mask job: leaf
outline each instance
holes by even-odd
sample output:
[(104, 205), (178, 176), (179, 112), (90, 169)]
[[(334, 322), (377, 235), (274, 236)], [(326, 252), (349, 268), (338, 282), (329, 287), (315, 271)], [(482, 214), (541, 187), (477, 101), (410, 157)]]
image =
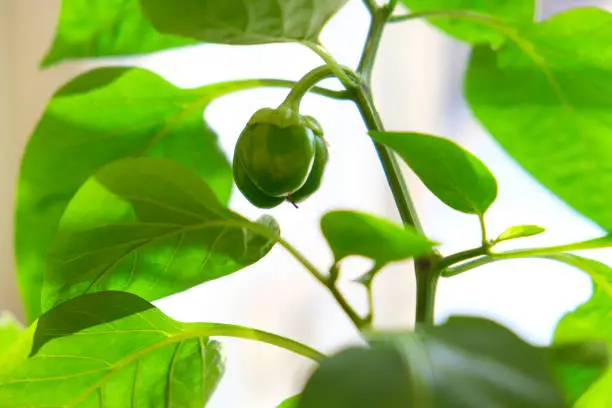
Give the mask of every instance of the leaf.
[(179, 37), (165, 35), (158, 33), (143, 15), (137, 0), (63, 0), (57, 30), (53, 44), (41, 65), (48, 66), (67, 60), (96, 57), (119, 56), (150, 53), (161, 50), (195, 44), (195, 41)]
[(299, 408), (393, 408), (398, 407), (459, 408), (489, 407), (504, 408), (556, 408), (567, 407), (549, 370), (547, 356), (542, 350), (528, 345), (507, 329), (493, 322), (479, 318), (453, 317), (443, 326), (433, 327), (414, 333), (379, 334), (373, 340), (373, 347), (369, 349), (351, 348), (325, 360), (308, 381), (300, 399)]
[(416, 174), (432, 193), (449, 206), (461, 212), (483, 215), (496, 198), (497, 194), (497, 182), (489, 170), (479, 159), (450, 140), (424, 134), (412, 133), (371, 132), (372, 138), (388, 146), (400, 155), (400, 156)]
[(372, 259), (379, 265), (401, 260), (424, 254), (437, 245), (410, 228), (404, 228), (390, 221), (367, 214), (349, 211), (333, 211), (324, 215), (321, 222), (322, 231), (330, 246), (337, 262), (350, 255), (359, 255)]
[(22, 326), (16, 318), (12, 314), (5, 312), (0, 315), (0, 356), (13, 344), (23, 330)]
[[(590, 300), (579, 307), (574, 311), (567, 314), (561, 319), (555, 331), (554, 342), (561, 345), (569, 342), (605, 340), (611, 353), (612, 351), (612, 316), (610, 312), (612, 308), (612, 268), (598, 261), (567, 254), (561, 254), (549, 258), (569, 264), (584, 271), (591, 276), (594, 286), (594, 292)], [(606, 374), (583, 394), (574, 406), (578, 408), (604, 408), (612, 405), (612, 396), (609, 391), (612, 384), (612, 369), (608, 369)], [(581, 387), (583, 372), (577, 372), (573, 379), (574, 386), (569, 390), (578, 389), (572, 394), (576, 397), (581, 395), (580, 391), (586, 387)]]
[(155, 27), (162, 33), (191, 38), (207, 43), (240, 44), (245, 45), (284, 42), (316, 42), (323, 25), (349, 0), (175, 0), (171, 2), (164, 0), (139, 0), (143, 10)]
[(554, 346), (546, 350), (550, 368), (558, 382), (561, 386), (561, 390), (566, 394), (566, 400), (568, 404), (572, 405), (605, 373), (608, 368), (609, 353), (606, 344), (602, 342), (590, 342), (584, 343)]
[(475, 44), (489, 43), (495, 46), (501, 45), (507, 38), (502, 28), (529, 24), (534, 21), (536, 6), (535, 0), (401, 0), (413, 13), (422, 13), (430, 18), (429, 21), (446, 33), (463, 41)]
[(282, 403), (276, 408), (298, 408), (299, 399), (300, 395), (296, 395), (286, 400)]
[(604, 10), (593, 8), (580, 8), (559, 14), (542, 23), (516, 33), (512, 42), (495, 51), (487, 47), (477, 47), (472, 55), (466, 81), (466, 93), (474, 114), (495, 138), (529, 173), (576, 210), (605, 229), (612, 230), (612, 214), (608, 205), (612, 198), (612, 167), (609, 162), (612, 154), (612, 83), (609, 79), (612, 74), (612, 15)]
[(521, 225), (517, 226), (512, 226), (507, 229), (494, 240), (494, 243), (499, 243), (505, 241), (521, 238), (529, 237), (541, 234), (541, 233), (545, 232), (545, 228), (535, 225)]
[(208, 183), (222, 201), (226, 202), (230, 194), (232, 181), (229, 163), (218, 145), (216, 135), (203, 120), (203, 111), (210, 101), (227, 90), (217, 84), (190, 90), (177, 88), (151, 72), (141, 69), (115, 68), (100, 68), (81, 75), (59, 90), (50, 102), (27, 145), (19, 176), (16, 215), (16, 256), (19, 278), (27, 314), (31, 320), (40, 314), (40, 294), (46, 253), (59, 221), (68, 203), (81, 185), (101, 167), (118, 159), (133, 156), (167, 157), (193, 169)]
[(534, 22), (536, 4), (535, 0), (401, 0), (412, 12), (421, 13), (432, 12), (433, 16), (429, 21), (448, 34), (464, 41), (476, 44), (481, 43), (489, 43), (497, 46), (504, 42), (506, 36), (499, 30), (499, 25), (517, 25)]
[(408, 368), (402, 363), (400, 353), (395, 350), (387, 348), (364, 349), (360, 348), (349, 348), (330, 358), (323, 361), (321, 365), (308, 381), (296, 408), (403, 408), (412, 406), (413, 397), (410, 388)]
[(0, 400), (4, 407), (124, 407), (133, 406), (191, 408), (201, 408), (210, 397), (223, 372), (223, 366), (218, 343), (210, 340), (210, 336), (226, 336), (260, 341), (294, 350), (306, 356), (318, 358), (318, 353), (298, 343), (272, 334), (238, 326), (208, 323), (182, 323), (172, 320), (150, 304), (132, 294), (119, 292), (102, 292), (73, 299), (42, 315), (30, 336), (32, 351), (29, 358), (9, 371), (0, 366)]
[(42, 304), (45, 311), (61, 302), (86, 293), (110, 290), (128, 291), (150, 301), (188, 289), (196, 285), (230, 274), (255, 262), (267, 254), (278, 239), (278, 225), (272, 217), (266, 216), (257, 225), (227, 209), (216, 198), (213, 192), (196, 173), (167, 159), (133, 158), (115, 162), (105, 167), (85, 183), (68, 206), (49, 252), (49, 260), (45, 275)]
[(608, 296), (612, 297), (612, 268), (598, 261), (570, 254), (563, 253), (559, 254), (546, 255), (545, 258), (561, 262), (582, 270), (590, 276), (598, 290), (605, 292)]

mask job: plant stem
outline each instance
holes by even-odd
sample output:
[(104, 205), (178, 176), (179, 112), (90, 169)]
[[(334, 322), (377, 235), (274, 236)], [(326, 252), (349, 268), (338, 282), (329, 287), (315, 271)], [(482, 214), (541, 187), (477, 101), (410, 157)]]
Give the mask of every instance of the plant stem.
[(376, 1), (377, 0), (363, 0), (363, 2), (366, 7), (370, 12), (370, 13), (374, 13), (378, 7)]
[(355, 311), (336, 287), (337, 271), (326, 276), (321, 272), (298, 250), (287, 241), (269, 229), (256, 223), (239, 220), (225, 220), (220, 223), (221, 225), (245, 228), (262, 236), (276, 242), (280, 245), (300, 263), (318, 281), (329, 290), (333, 297), (356, 327), (360, 330), (364, 327), (364, 321)]
[(439, 270), (443, 270), (449, 267), (458, 263), (466, 261), (474, 258), (486, 255), (489, 253), (489, 248), (484, 246), (476, 248), (456, 253), (452, 255), (443, 258), (438, 262), (437, 267)]
[[(391, 1), (387, 7), (379, 8), (372, 16), (370, 28), (362, 56), (357, 71), (362, 77), (363, 84), (358, 88), (354, 90), (355, 94), (354, 100), (360, 112), (369, 131), (375, 130), (384, 131), (383, 123), (374, 105), (371, 90), (371, 77), (385, 26), (391, 16), (397, 2)], [(434, 251), (415, 260), (415, 271), (417, 283), (417, 299), (416, 322), (417, 326), (434, 324), (435, 299), (435, 295), (440, 274), (437, 264), (438, 256)], [(374, 142), (380, 160), (401, 217), (405, 225), (413, 227), (422, 234), (424, 233), (407, 187), (397, 161), (392, 150), (380, 143)]]
[[(233, 93), (258, 88), (268, 87), (294, 88), (299, 82), (286, 80), (262, 78), (263, 79), (249, 79), (223, 82), (202, 86), (191, 91), (197, 94), (203, 94), (205, 99), (201, 103), (205, 105), (213, 100)], [(332, 99), (343, 100), (351, 99), (352, 94), (346, 90), (340, 91), (330, 89), (323, 87), (314, 86), (309, 91)]]
[(356, 72), (361, 75), (365, 84), (369, 88), (371, 84), (371, 77), (384, 30), (385, 25), (390, 15), (390, 12), (388, 8), (378, 8), (373, 12), (369, 30), (359, 64)]
[(329, 278), (325, 276), (307, 259), (295, 248), (285, 240), (277, 236), (278, 243), (282, 246), (312, 274), (318, 281), (328, 289), (336, 301), (345, 313), (357, 328), (360, 329), (365, 325), (363, 319), (359, 316), (337, 288), (335, 279), (331, 273)]
[[(322, 80), (335, 76), (335, 71), (333, 68), (326, 64), (312, 70), (302, 77), (293, 87), (283, 103), (289, 105), (295, 112), (299, 111), (301, 101), (306, 94), (311, 90), (316, 89), (315, 85)], [(353, 76), (355, 75), (350, 69), (341, 66), (347, 76)], [(341, 91), (344, 93), (351, 94), (347, 91)]]
[(481, 233), (482, 247), (486, 248), (490, 246), (490, 244), (487, 238), (487, 234), (486, 225), (484, 217), (484, 215), (478, 215)]
[(612, 247), (612, 239), (608, 236), (601, 238), (563, 245), (538, 248), (512, 250), (506, 252), (490, 253), (472, 261), (461, 264), (455, 267), (448, 268), (442, 272), (442, 276), (447, 277), (455, 276), (481, 266), (498, 261), (512, 259), (540, 257), (545, 257), (556, 254), (571, 251), (585, 250), (609, 247)]
[(347, 74), (345, 70), (327, 50), (322, 44), (315, 43), (309, 42), (302, 43), (319, 55), (322, 59), (333, 71), (336, 77), (341, 81), (345, 88), (350, 89), (356, 86), (357, 84), (354, 80), (354, 78), (350, 78)]
[[(393, 154), (392, 150), (380, 143), (374, 141), (374, 144), (396, 204), (402, 220), (405, 225), (413, 227), (418, 231), (422, 233), (423, 231), (407, 187), (401, 173), (397, 160)], [(361, 88), (355, 91), (355, 102), (363, 118), (368, 130), (384, 131), (384, 127), (378, 114), (373, 107), (368, 95), (368, 90)]]
[(426, 258), (415, 261), (417, 293), (416, 316), (416, 328), (434, 324), (435, 300), (437, 286), (440, 274), (438, 269)]

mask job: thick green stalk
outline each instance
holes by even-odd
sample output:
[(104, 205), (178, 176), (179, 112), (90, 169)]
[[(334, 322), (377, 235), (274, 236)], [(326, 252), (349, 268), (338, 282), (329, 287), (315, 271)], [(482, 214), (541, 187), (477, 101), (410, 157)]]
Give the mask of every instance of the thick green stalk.
[(415, 318), (416, 327), (430, 325), (434, 325), (435, 299), (438, 281), (440, 276), (439, 272), (429, 260), (430, 259), (420, 259), (415, 261), (417, 291), (416, 320)]
[[(391, 149), (380, 143), (374, 141), (374, 144), (397, 207), (404, 224), (413, 227), (420, 232), (422, 232), (422, 227), (419, 220), (412, 200), (405, 182), (402, 176), (399, 164)], [(378, 114), (374, 108), (368, 91), (363, 87), (355, 91), (355, 102), (363, 118), (368, 130), (384, 131), (384, 127)]]
[[(360, 63), (357, 71), (362, 77), (363, 82), (360, 88), (355, 91), (355, 101), (366, 124), (368, 130), (384, 131), (384, 127), (375, 107), (370, 89), (371, 85), (371, 78), (378, 50), (386, 24), (389, 20), (395, 6), (396, 2), (391, 2), (385, 7), (378, 8), (373, 14), (370, 28)], [(415, 271), (417, 283), (417, 293), (416, 322), (417, 326), (434, 324), (435, 295), (440, 272), (437, 266), (438, 255), (432, 252), (432, 253), (415, 260)], [(397, 161), (392, 151), (387, 147), (375, 141), (375, 146), (393, 195), (397, 207), (405, 225), (413, 227), (422, 234), (423, 230)]]

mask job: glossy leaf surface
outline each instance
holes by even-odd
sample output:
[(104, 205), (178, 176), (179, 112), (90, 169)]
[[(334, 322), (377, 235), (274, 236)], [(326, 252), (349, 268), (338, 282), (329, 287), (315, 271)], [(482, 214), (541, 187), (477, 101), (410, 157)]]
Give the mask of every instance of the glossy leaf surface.
[(461, 40), (475, 44), (482, 43), (489, 43), (495, 45), (500, 44), (507, 38), (503, 28), (507, 26), (523, 25), (534, 21), (536, 6), (536, 0), (402, 0), (403, 4), (409, 8), (411, 12), (431, 14), (430, 22), (448, 34)]
[[(563, 317), (556, 328), (554, 342), (561, 345), (569, 342), (602, 340), (606, 342), (610, 351), (612, 352), (612, 316), (610, 312), (612, 308), (612, 268), (598, 261), (567, 254), (562, 254), (552, 258), (580, 269), (589, 274), (593, 280), (594, 292), (591, 298), (585, 303)], [(579, 408), (603, 408), (612, 405), (612, 396), (609, 391), (612, 386), (612, 369), (608, 369), (606, 374), (583, 394), (584, 388), (582, 381), (585, 375), (582, 371), (575, 370), (569, 378), (566, 389), (571, 392), (573, 397), (579, 398), (574, 407)]]
[(497, 194), (497, 182), (489, 170), (479, 159), (450, 140), (425, 134), (412, 133), (371, 132), (371, 136), (376, 140), (387, 145), (396, 152), (408, 165), (428, 188), (436, 196), (447, 205), (462, 212), (483, 215), (496, 198)]
[(109, 290), (129, 291), (147, 300), (155, 300), (237, 271), (257, 261), (269, 251), (276, 241), (279, 231), (276, 221), (271, 216), (263, 216), (259, 223), (253, 223), (227, 209), (216, 197), (211, 188), (194, 172), (168, 159), (135, 158), (121, 160), (104, 167), (82, 187), (68, 206), (50, 250), (43, 291), (43, 308), (47, 310), (58, 303), (86, 293)]
[(31, 320), (39, 314), (42, 279), (48, 248), (61, 216), (72, 197), (83, 183), (104, 165), (125, 157), (141, 156), (170, 158), (195, 170), (211, 187), (223, 203), (228, 199), (232, 181), (229, 163), (218, 145), (216, 135), (203, 120), (203, 111), (210, 100), (227, 90), (222, 87), (212, 85), (197, 89), (186, 90), (175, 87), (158, 76), (146, 70), (123, 68), (100, 68), (84, 74), (74, 79), (57, 92), (49, 104), (26, 147), (19, 176), (15, 226), (18, 275), (27, 314)]
[(534, 236), (545, 232), (545, 229), (536, 225), (519, 225), (517, 226), (513, 226), (508, 228), (497, 237), (494, 241), (495, 243), (522, 238)]
[(608, 204), (612, 199), (612, 121), (612, 100), (608, 97), (612, 92), (612, 49), (608, 46), (612, 38), (612, 15), (604, 10), (593, 8), (573, 9), (557, 15), (531, 28), (517, 31), (513, 42), (508, 42), (497, 51), (485, 46), (477, 47), (473, 52), (466, 80), (466, 93), (473, 112), (492, 135), (528, 172), (578, 212), (606, 229), (612, 229), (612, 214)]
[(333, 211), (326, 214), (321, 221), (321, 228), (332, 250), (336, 261), (352, 255), (360, 255), (374, 260), (377, 264), (382, 265), (420, 255), (429, 251), (436, 245), (410, 228), (405, 228), (390, 221), (368, 214), (349, 211)]
[(63, 0), (58, 24), (54, 41), (43, 62), (42, 66), (48, 66), (66, 60), (113, 56), (126, 56), (143, 54), (187, 45), (196, 44), (194, 40), (160, 34), (143, 15), (138, 0)]
[(38, 407), (59, 406), (66, 407), (147, 406), (154, 407), (201, 408), (210, 397), (223, 373), (223, 366), (218, 343), (208, 339), (207, 325), (179, 323), (165, 316), (147, 302), (127, 293), (105, 292), (74, 299), (41, 316), (34, 328), (26, 333), (30, 337), (31, 351), (30, 356), (11, 369), (0, 368), (0, 407)]
[(140, 0), (143, 9), (153, 24), (160, 32), (194, 39), (204, 42), (230, 44), (256, 44), (286, 42), (316, 42), (323, 25), (349, 0), (174, 0)]

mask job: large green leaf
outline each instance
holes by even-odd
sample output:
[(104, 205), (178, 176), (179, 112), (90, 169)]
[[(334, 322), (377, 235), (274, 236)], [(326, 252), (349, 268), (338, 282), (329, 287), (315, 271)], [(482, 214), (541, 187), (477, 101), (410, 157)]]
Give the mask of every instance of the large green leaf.
[(145, 301), (131, 294), (119, 292), (101, 292), (73, 299), (42, 315), (37, 323), (27, 333), (31, 351), (28, 358), (9, 368), (0, 366), (0, 406), (4, 408), (23, 407), (39, 408), (48, 407), (153, 407), (202, 408), (209, 398), (222, 375), (223, 369), (218, 343), (210, 340), (209, 336), (225, 336), (256, 340), (291, 349), (308, 357), (319, 358), (319, 354), (313, 350), (287, 339), (257, 330), (229, 325), (206, 323), (180, 323), (169, 318)]
[(22, 326), (16, 318), (11, 314), (7, 312), (3, 312), (0, 316), (0, 356), (13, 344), (19, 335), (23, 330)]
[(609, 79), (612, 73), (612, 15), (604, 10), (593, 8), (583, 8), (568, 11), (514, 35), (513, 41), (496, 51), (484, 46), (475, 49), (472, 56), (466, 82), (467, 97), (474, 113), (496, 139), (528, 172), (575, 209), (604, 228), (612, 230), (612, 214), (609, 203), (612, 199), (612, 100), (612, 83)]
[(192, 40), (158, 33), (142, 13), (138, 0), (63, 0), (55, 39), (43, 62), (43, 66), (48, 66), (61, 61), (73, 59), (110, 56), (141, 54), (197, 43)]
[(497, 182), (489, 170), (479, 159), (450, 140), (424, 134), (412, 133), (371, 132), (372, 138), (388, 146), (400, 155), (431, 192), (446, 204), (453, 208), (462, 212), (483, 215), (496, 198), (497, 194)]
[(367, 214), (348, 211), (335, 211), (325, 214), (321, 221), (321, 228), (333, 252), (336, 261), (352, 255), (359, 255), (372, 259), (379, 265), (384, 265), (390, 262), (397, 261), (424, 254), (432, 249), (436, 244), (409, 228), (405, 228), (387, 220)]
[(536, 5), (536, 0), (401, 0), (413, 12), (431, 13), (431, 22), (448, 34), (466, 42), (475, 43), (489, 43), (495, 45), (501, 44), (507, 36), (500, 28), (509, 25), (522, 25), (534, 21)]
[(121, 158), (134, 156), (169, 157), (197, 171), (224, 202), (228, 199), (232, 181), (230, 168), (227, 160), (217, 143), (217, 137), (203, 120), (203, 111), (212, 98), (228, 90), (221, 85), (213, 85), (191, 90), (179, 89), (152, 73), (141, 69), (101, 68), (77, 77), (56, 93), (38, 124), (26, 148), (19, 179), (16, 215), (16, 254), (20, 284), (27, 314), (31, 321), (40, 313), (40, 293), (46, 253), (60, 218), (72, 196), (83, 183), (102, 166)]
[(168, 159), (134, 158), (115, 162), (105, 167), (83, 185), (66, 210), (49, 251), (49, 260), (45, 274), (42, 304), (45, 311), (56, 304), (85, 293), (109, 290), (120, 290), (133, 293), (149, 301), (161, 298), (237, 271), (257, 261), (268, 253), (278, 238), (278, 226), (272, 217), (264, 216), (257, 225), (232, 212), (219, 202), (212, 191), (198, 174)]
[(550, 361), (548, 353), (524, 343), (515, 334), (493, 322), (478, 318), (451, 318), (446, 324), (414, 333), (384, 335), (383, 339), (376, 339), (372, 349), (349, 349), (324, 361), (307, 383), (299, 402), (299, 408), (392, 408), (396, 407), (435, 408), (464, 408), (485, 407), (508, 408), (561, 408), (567, 407), (549, 368)]
[[(555, 343), (562, 344), (569, 342), (600, 340), (606, 341), (611, 352), (612, 350), (612, 299), (612, 268), (600, 262), (593, 260), (566, 254), (551, 257), (559, 261), (567, 263), (586, 272), (591, 276), (594, 286), (594, 292), (590, 300), (562, 318), (557, 327), (555, 334)], [(605, 408), (612, 405), (612, 394), (609, 393), (612, 386), (612, 368), (607, 373), (579, 399), (575, 406), (579, 408)], [(581, 385), (581, 379), (580, 372), (576, 372), (571, 388)], [(575, 392), (576, 396), (580, 396), (580, 392)]]
[(349, 0), (174, 0), (140, 0), (143, 10), (158, 30), (163, 33), (191, 38), (204, 42), (230, 44), (255, 44), (285, 42), (315, 42), (325, 23)]

